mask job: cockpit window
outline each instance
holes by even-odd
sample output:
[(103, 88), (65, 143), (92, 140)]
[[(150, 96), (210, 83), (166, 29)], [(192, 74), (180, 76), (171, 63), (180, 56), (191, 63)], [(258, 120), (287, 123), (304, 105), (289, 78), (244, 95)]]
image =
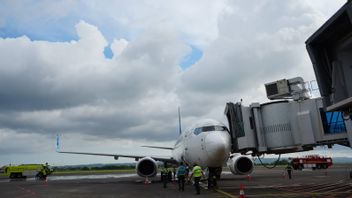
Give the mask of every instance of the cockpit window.
[(224, 126), (204, 126), (206, 127), (201, 127), (197, 128), (194, 130), (194, 134), (197, 135), (203, 132), (216, 131), (228, 131), (226, 127)]

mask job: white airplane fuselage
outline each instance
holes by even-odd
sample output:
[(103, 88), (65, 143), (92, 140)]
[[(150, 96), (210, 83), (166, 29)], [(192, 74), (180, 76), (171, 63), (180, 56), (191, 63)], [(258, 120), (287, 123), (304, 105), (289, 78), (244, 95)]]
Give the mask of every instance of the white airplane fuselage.
[[(208, 119), (198, 122), (188, 129), (181, 133), (173, 148), (168, 147), (146, 146), (151, 148), (168, 149), (172, 149), (172, 156), (169, 158), (152, 156), (134, 155), (111, 154), (105, 153), (76, 152), (70, 151), (62, 151), (57, 148), (57, 152), (62, 153), (102, 156), (110, 156), (117, 160), (120, 157), (135, 158), (136, 162), (136, 171), (139, 176), (144, 177), (152, 177), (158, 174), (158, 168), (157, 161), (172, 164), (176, 164), (182, 162), (184, 162), (189, 165), (197, 164), (204, 168), (208, 168), (209, 172), (214, 172), (220, 177), (222, 167), (226, 164), (232, 173), (245, 175), (251, 173), (254, 167), (252, 160), (245, 156), (239, 154), (231, 153), (231, 138), (228, 130), (224, 124), (214, 120)], [(59, 148), (59, 139), (57, 136), (57, 147)]]
[(222, 167), (229, 157), (231, 149), (230, 135), (225, 125), (215, 120), (207, 119), (196, 123), (190, 128), (182, 133), (177, 140), (177, 141), (173, 150), (172, 156), (176, 161), (181, 162), (185, 162), (190, 165), (192, 165), (195, 163), (203, 167)]

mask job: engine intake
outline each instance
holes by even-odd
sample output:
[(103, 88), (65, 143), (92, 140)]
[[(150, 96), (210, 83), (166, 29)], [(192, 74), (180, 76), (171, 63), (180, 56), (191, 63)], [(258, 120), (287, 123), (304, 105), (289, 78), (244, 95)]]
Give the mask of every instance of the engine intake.
[(249, 158), (248, 157), (237, 154), (232, 154), (229, 159), (227, 163), (227, 164), (229, 168), (233, 174), (244, 175), (246, 175), (252, 173), (254, 166), (252, 160)]
[(145, 157), (143, 158), (137, 162), (136, 167), (137, 174), (142, 177), (152, 177), (156, 175), (158, 170), (157, 169), (157, 164), (155, 160), (149, 157)]

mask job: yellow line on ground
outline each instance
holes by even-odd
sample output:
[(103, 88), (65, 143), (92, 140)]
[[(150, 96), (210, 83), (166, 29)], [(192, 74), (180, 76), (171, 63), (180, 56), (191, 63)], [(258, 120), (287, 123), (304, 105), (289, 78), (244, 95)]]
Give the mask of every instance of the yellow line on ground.
[(224, 195), (231, 198), (239, 198), (236, 196), (234, 196), (220, 189), (215, 189), (215, 191)]

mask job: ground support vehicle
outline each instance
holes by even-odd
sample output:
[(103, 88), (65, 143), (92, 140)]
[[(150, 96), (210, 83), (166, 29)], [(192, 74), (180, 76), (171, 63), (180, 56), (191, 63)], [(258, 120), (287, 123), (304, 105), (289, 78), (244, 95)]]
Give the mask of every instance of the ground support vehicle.
[(304, 157), (290, 158), (293, 169), (297, 170), (301, 170), (305, 168), (319, 169), (326, 169), (333, 165), (332, 159), (331, 157), (327, 157), (316, 155), (309, 155)]
[(21, 165), (12, 165), (6, 166), (3, 168), (4, 172), (5, 175), (12, 179), (15, 178), (20, 178), (33, 177), (33, 176), (39, 179), (44, 179), (54, 171), (48, 166), (50, 165), (46, 164), (23, 164)]

